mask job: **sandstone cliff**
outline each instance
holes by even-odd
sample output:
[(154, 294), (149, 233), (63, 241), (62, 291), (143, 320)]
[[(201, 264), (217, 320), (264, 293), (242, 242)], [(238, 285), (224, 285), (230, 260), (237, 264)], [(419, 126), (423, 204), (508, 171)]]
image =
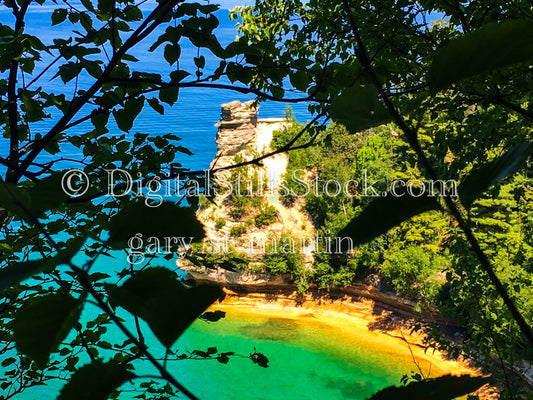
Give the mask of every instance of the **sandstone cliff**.
[[(215, 281), (231, 283), (265, 283), (271, 278), (261, 270), (261, 261), (266, 253), (272, 251), (266, 247), (279, 243), (283, 235), (299, 238), (312, 237), (315, 233), (314, 227), (306, 214), (302, 212), (298, 202), (290, 208), (284, 206), (279, 197), (278, 189), (288, 163), (288, 155), (283, 153), (274, 155), (263, 160), (260, 164), (233, 169), (225, 169), (240, 162), (252, 160), (258, 156), (271, 151), (270, 145), (274, 132), (286, 128), (291, 122), (279, 118), (258, 119), (258, 108), (253, 101), (242, 103), (236, 101), (222, 105), (221, 119), (216, 125), (218, 129), (216, 137), (217, 153), (211, 164), (211, 169), (219, 171), (212, 175), (214, 188), (219, 194), (207, 202), (203, 202), (197, 216), (206, 231), (203, 247), (194, 249), (205, 257), (195, 257), (194, 251), (190, 259), (178, 259), (177, 264), (180, 269), (187, 271), (196, 278), (207, 277)], [(228, 253), (237, 254), (247, 258), (247, 270), (232, 271), (216, 264)], [(267, 223), (257, 223), (256, 217), (267, 209), (275, 217)], [(235, 208), (239, 200), (245, 201), (244, 215), (236, 215)], [(307, 269), (312, 265), (313, 257), (310, 252), (303, 255)], [(206, 258), (212, 262), (207, 266)], [(237, 178), (241, 182), (237, 188)], [(253, 183), (254, 189), (248, 190)]]

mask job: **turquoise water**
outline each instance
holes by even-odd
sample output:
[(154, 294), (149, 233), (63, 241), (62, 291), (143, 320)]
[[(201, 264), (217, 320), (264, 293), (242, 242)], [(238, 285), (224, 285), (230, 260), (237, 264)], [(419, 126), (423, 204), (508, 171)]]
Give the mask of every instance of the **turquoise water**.
[(402, 375), (411, 371), (414, 366), (406, 359), (389, 353), (381, 352), (350, 333), (317, 321), (287, 318), (238, 312), (235, 316), (229, 311), (226, 319), (210, 325), (197, 321), (178, 342), (183, 350), (204, 349), (215, 345), (219, 351), (233, 351), (245, 355), (257, 350), (265, 354), (270, 360), (268, 369), (262, 368), (245, 359), (232, 358), (226, 366), (217, 362), (182, 360), (171, 366), (172, 371), (201, 399), (219, 400), (240, 399), (246, 400), (313, 399), (364, 399), (385, 386), (399, 384)]
[[(213, 324), (198, 320), (185, 332), (172, 349), (180, 354), (215, 347), (220, 352), (232, 352), (246, 356), (256, 351), (263, 353), (269, 360), (269, 368), (263, 368), (242, 357), (231, 357), (228, 364), (222, 364), (215, 360), (189, 360), (169, 361), (168, 369), (178, 380), (202, 400), (281, 400), (285, 399), (312, 400), (364, 399), (384, 387), (400, 383), (401, 376), (415, 369), (412, 361), (404, 356), (383, 350), (370, 340), (364, 341), (352, 331), (318, 322), (314, 317), (302, 318), (280, 317), (279, 312), (272, 315), (245, 311), (234, 312), (221, 306), (227, 313), (227, 317)], [(16, 396), (17, 400), (54, 400), (65, 382), (56, 380), (44, 386), (33, 387)], [(142, 328), (151, 352), (157, 357), (163, 357), (164, 351), (143, 323)], [(136, 362), (136, 375), (156, 375), (156, 370), (146, 361)], [(134, 399), (136, 387), (125, 383), (122, 399)], [(109, 327), (108, 336), (113, 336), (119, 343), (124, 336), (113, 327)], [(82, 363), (88, 362), (81, 353)], [(101, 356), (106, 358), (106, 353), (102, 352)], [(136, 380), (137, 386), (142, 380)]]

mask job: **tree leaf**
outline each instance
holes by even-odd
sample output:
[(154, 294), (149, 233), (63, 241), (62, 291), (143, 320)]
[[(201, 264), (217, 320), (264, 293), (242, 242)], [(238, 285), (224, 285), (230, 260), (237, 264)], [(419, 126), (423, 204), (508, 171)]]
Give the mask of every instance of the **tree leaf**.
[(160, 89), (159, 93), (159, 97), (160, 101), (165, 103), (171, 106), (178, 100), (179, 91), (179, 87), (175, 87), (169, 86), (170, 87), (165, 87)]
[[(432, 197), (413, 197), (406, 194), (402, 197), (394, 197), (389, 194), (385, 197), (380, 197), (371, 202), (360, 214), (349, 222), (337, 235), (342, 238), (351, 237), (354, 246), (366, 243), (412, 217), (426, 211), (439, 209), (440, 205), (436, 199)], [(346, 241), (342, 240), (342, 251), (349, 250)]]
[(164, 115), (165, 111), (164, 107), (160, 104), (159, 100), (155, 98), (149, 98), (147, 100), (150, 106), (157, 112), (162, 115)]
[(253, 362), (258, 365), (264, 368), (268, 368), (269, 359), (263, 354), (258, 352), (255, 352), (251, 354), (250, 353), (250, 357)]
[(34, 219), (30, 212), (31, 206), (31, 198), (26, 190), (20, 188), (13, 184), (4, 182), (0, 176), (0, 201), (1, 207), (15, 215), (27, 220)]
[(533, 40), (533, 21), (516, 19), (498, 23), (490, 23), (475, 31), (467, 33), (456, 39), (451, 40), (448, 44), (436, 51), (429, 70), (428, 81), (431, 91), (435, 93), (463, 79), (471, 77), (481, 73), (512, 65), (521, 62), (533, 59), (533, 48), (531, 44)]
[(212, 322), (216, 322), (226, 316), (226, 312), (219, 310), (212, 311), (214, 312), (209, 311), (202, 314), (199, 318), (205, 321)]
[(0, 292), (38, 273), (50, 270), (52, 266), (47, 258), (40, 260), (35, 260), (17, 263), (12, 263), (0, 270)]
[(6, 209), (16, 215), (28, 221), (32, 221), (35, 218), (44, 216), (44, 212), (52, 209), (62, 204), (70, 198), (62, 189), (61, 184), (63, 173), (59, 171), (52, 175), (42, 179), (29, 188), (20, 188), (15, 185), (7, 183), (0, 179), (0, 204)]
[(376, 88), (371, 85), (353, 87), (346, 89), (337, 97), (332, 100), (330, 114), (333, 120), (342, 124), (352, 133), (356, 133), (391, 121), (391, 117), (388, 111), (379, 101)]
[(149, 207), (142, 203), (135, 203), (124, 208), (111, 218), (110, 223), (110, 244), (115, 247), (122, 248), (126, 245), (126, 241), (140, 233), (145, 240), (152, 236), (158, 237), (161, 241), (164, 237), (179, 238), (192, 238), (191, 241), (196, 242), (200, 241), (205, 235), (202, 224), (198, 221), (192, 208), (180, 207), (173, 203), (168, 202), (164, 202), (156, 207)]
[(298, 70), (289, 76), (290, 81), (292, 86), (298, 90), (302, 91), (303, 92), (307, 91), (308, 88), (312, 81), (311, 77), (307, 72), (300, 70)]
[(156, 267), (138, 271), (120, 287), (110, 285), (106, 285), (110, 298), (111, 303), (122, 307), (145, 320), (157, 338), (169, 349), (191, 323), (198, 317), (215, 301), (224, 297), (224, 293), (219, 286), (202, 286), (187, 288), (178, 280), (174, 272), (162, 267)]
[(135, 120), (138, 115), (142, 110), (144, 105), (144, 97), (134, 99), (130, 99), (126, 101), (123, 109), (113, 110), (113, 115), (115, 118), (118, 128), (126, 132), (129, 132), (133, 126)]
[(61, 9), (63, 8), (54, 10), (51, 17), (52, 21), (52, 26), (59, 24), (65, 21), (67, 17), (67, 13), (68, 13), (67, 9)]
[(466, 208), (470, 208), (473, 202), (484, 192), (489, 188), (500, 181), (516, 172), (532, 153), (533, 147), (532, 142), (521, 142), (516, 144), (509, 149), (501, 156), (471, 171), (469, 175), (461, 182), (458, 189), (461, 202)]
[(373, 395), (367, 400), (410, 400), (414, 399), (449, 400), (472, 393), (490, 381), (486, 378), (480, 377), (474, 377), (467, 375), (456, 376), (450, 375), (446, 375), (438, 378), (429, 379), (418, 382), (413, 382), (403, 387), (392, 386), (381, 390)]
[(221, 355), (216, 358), (218, 362), (219, 362), (223, 364), (227, 364), (229, 361), (229, 357), (226, 355)]
[(31, 203), (31, 212), (40, 217), (46, 211), (51, 210), (61, 205), (71, 198), (62, 188), (62, 182), (64, 174), (64, 171), (56, 171), (53, 175), (43, 178), (32, 187), (28, 189), (29, 195), (32, 200)]
[(105, 363), (100, 360), (95, 360), (90, 364), (83, 366), (74, 373), (67, 384), (61, 390), (58, 400), (107, 400), (111, 393), (117, 388), (127, 381), (133, 378), (134, 374), (127, 370), (122, 366), (112, 361)]
[(18, 350), (32, 358), (42, 368), (46, 367), (50, 354), (55, 351), (68, 334), (78, 320), (81, 312), (81, 305), (80, 301), (65, 293), (56, 293), (42, 296), (32, 299), (21, 307), (15, 315), (13, 326), (14, 337)]

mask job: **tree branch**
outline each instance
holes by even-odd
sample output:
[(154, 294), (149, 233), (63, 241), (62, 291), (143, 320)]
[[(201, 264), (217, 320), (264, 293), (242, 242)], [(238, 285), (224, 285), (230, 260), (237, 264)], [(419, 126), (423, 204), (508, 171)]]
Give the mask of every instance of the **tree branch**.
[[(106, 81), (118, 63), (125, 54), (130, 49), (155, 30), (160, 23), (165, 14), (171, 10), (175, 5), (185, 0), (168, 0), (160, 3), (152, 12), (140, 25), (120, 49), (118, 49), (106, 67), (102, 74), (84, 94), (75, 100), (69, 109), (51, 129), (38, 141), (30, 152), (24, 159), (21, 164), (21, 168), (26, 170), (33, 161), (47, 145), (59, 134), (63, 131), (65, 127), (70, 121), (79, 111), (98, 91)], [(20, 172), (15, 172), (14, 177), (15, 183), (21, 176)]]
[[(267, 158), (277, 154), (287, 152), (293, 150), (306, 148), (311, 146), (314, 142), (318, 134), (313, 135), (309, 141), (301, 145), (293, 146), (296, 141), (315, 123), (322, 117), (325, 115), (322, 113), (317, 116), (298, 132), (290, 142), (283, 146), (266, 154), (257, 157), (251, 160), (245, 161), (221, 168), (214, 168), (207, 171), (211, 174), (250, 165), (261, 165), (260, 162)], [(95, 199), (104, 196), (109, 193), (109, 189), (92, 194), (69, 199), (66, 203), (80, 203), (94, 200)], [(179, 173), (170, 174), (161, 178), (162, 181), (174, 179), (181, 176), (201, 176), (207, 172), (204, 170), (196, 170), (194, 171), (187, 171)], [(112, 189), (117, 192), (122, 190), (127, 187), (126, 183), (120, 183)], [(140, 183), (140, 187), (145, 187), (150, 183), (150, 179), (143, 179)], [(327, 119), (321, 123), (324, 125), (328, 119)]]
[[(9, 160), (14, 164), (18, 166), (19, 158), (19, 141), (18, 118), (18, 106), (16, 89), (17, 85), (17, 77), (19, 66), (19, 59), (13, 59), (10, 67), (8, 81), (8, 113), (10, 140)], [(32, 0), (24, 0), (19, 10), (16, 1), (12, 2), (13, 13), (16, 18), (15, 25), (15, 35), (20, 34), (23, 30), (25, 25), (24, 18), (31, 1)], [(17, 172), (13, 169), (9, 167), (6, 176), (6, 181), (11, 183), (16, 182), (15, 176)]]

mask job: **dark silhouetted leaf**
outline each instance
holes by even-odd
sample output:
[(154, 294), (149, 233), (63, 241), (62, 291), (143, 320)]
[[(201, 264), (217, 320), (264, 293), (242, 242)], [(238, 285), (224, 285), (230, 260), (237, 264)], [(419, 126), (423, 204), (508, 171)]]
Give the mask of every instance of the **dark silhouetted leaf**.
[(473, 202), (485, 191), (493, 185), (517, 171), (520, 167), (528, 158), (531, 154), (533, 147), (531, 143), (527, 142), (522, 142), (513, 146), (502, 155), (494, 160), (471, 171), (469, 175), (461, 182), (458, 189), (461, 202), (466, 208), (470, 208)]
[(98, 359), (89, 364), (82, 367), (76, 371), (65, 386), (61, 390), (58, 400), (107, 400), (110, 394), (117, 388), (127, 381), (133, 378), (134, 374), (128, 371), (123, 367), (113, 361), (104, 363)]
[(134, 122), (136, 118), (143, 108), (144, 104), (144, 98), (140, 98), (138, 99), (131, 99), (125, 102), (125, 105), (123, 109), (113, 110), (113, 115), (118, 127), (125, 132), (129, 132), (132, 127)]
[(212, 311), (206, 312), (199, 317), (200, 319), (211, 322), (215, 322), (223, 318), (225, 318), (226, 314), (224, 311), (217, 310), (213, 312), (210, 312)]
[(0, 291), (4, 290), (38, 273), (45, 272), (51, 272), (56, 266), (70, 262), (71, 258), (77, 253), (85, 241), (85, 237), (71, 239), (67, 247), (59, 252), (57, 256), (39, 260), (34, 260), (17, 263), (12, 263), (0, 270)]
[(529, 60), (533, 58), (533, 48), (531, 44), (533, 40), (533, 21), (527, 20), (510, 20), (500, 23), (490, 23), (475, 31), (467, 33), (460, 37), (452, 40), (442, 48), (438, 49), (432, 61), (429, 71), (428, 82), (433, 93), (446, 88), (454, 83), (481, 73)]
[[(390, 194), (385, 197), (377, 198), (373, 201), (356, 217), (349, 222), (337, 235), (342, 238), (351, 237), (354, 246), (366, 243), (412, 217), (423, 212), (440, 208), (438, 201), (434, 198), (430, 197), (411, 197), (406, 194), (402, 197), (394, 197)], [(342, 240), (343, 251), (350, 250), (346, 240)]]
[(65, 21), (67, 17), (67, 13), (68, 13), (67, 9), (57, 9), (53, 11), (52, 16), (52, 26), (55, 25), (59, 24)]
[(197, 355), (204, 358), (209, 358), (209, 353), (204, 351), (198, 350), (194, 350), (192, 353), (195, 355)]
[(468, 375), (454, 376), (450, 375), (446, 375), (438, 378), (429, 379), (418, 382), (412, 382), (406, 386), (402, 387), (393, 386), (382, 389), (367, 400), (411, 400), (415, 399), (420, 400), (451, 400), (457, 397), (469, 394), (475, 391), (488, 382), (488, 378), (478, 377), (472, 377)]
[(151, 98), (147, 100), (150, 106), (157, 112), (162, 115), (164, 115), (165, 111), (165, 109), (164, 108), (156, 98)]
[(200, 286), (192, 288), (186, 288), (177, 278), (174, 272), (162, 267), (156, 267), (137, 272), (120, 287), (110, 285), (106, 286), (110, 296), (111, 303), (122, 307), (145, 320), (156, 336), (168, 349), (193, 321), (201, 315), (213, 302), (224, 297), (224, 293), (220, 287), (214, 286)]
[(15, 185), (6, 183), (0, 179), (0, 204), (8, 210), (19, 217), (28, 221), (33, 221), (34, 218), (43, 216), (44, 212), (52, 209), (62, 204), (70, 198), (62, 189), (61, 183), (62, 177), (62, 173), (57, 173), (49, 177), (43, 178), (32, 187), (28, 188), (20, 188)]
[(59, 206), (68, 200), (71, 197), (63, 191), (62, 187), (63, 171), (59, 171), (50, 176), (42, 179), (31, 188), (28, 189), (31, 199), (31, 212), (40, 217), (45, 211), (51, 210)]
[(142, 234), (142, 240), (146, 241), (149, 237), (154, 236), (160, 238), (162, 242), (164, 237), (182, 237), (187, 239), (187, 245), (191, 241), (197, 242), (201, 240), (205, 235), (203, 227), (196, 217), (193, 208), (188, 208), (180, 207), (173, 203), (165, 202), (156, 207), (149, 207), (142, 203), (135, 203), (126, 207), (118, 212), (110, 221), (110, 244), (116, 247), (123, 247), (127, 245), (127, 241), (138, 233)]
[(269, 361), (267, 357), (264, 354), (257, 352), (250, 354), (250, 357), (253, 362), (258, 365), (264, 368), (267, 368), (268, 366)]
[(1, 206), (13, 214), (27, 220), (32, 220), (32, 216), (30, 211), (31, 207), (31, 199), (27, 191), (12, 184), (4, 182), (0, 177), (0, 202)]
[(6, 267), (0, 270), (0, 291), (4, 290), (38, 273), (52, 270), (49, 260), (44, 260), (36, 260), (10, 264)]
[(40, 367), (44, 367), (48, 361), (50, 354), (56, 350), (61, 342), (68, 334), (78, 320), (81, 310), (81, 306), (80, 301), (67, 294), (61, 293), (56, 293), (38, 297), (25, 304), (19, 309), (15, 315), (13, 328), (15, 341), (19, 351), (27, 355), (37, 362)]
[(229, 357), (226, 355), (220, 355), (220, 356), (216, 358), (218, 362), (222, 363), (223, 364), (227, 364), (229, 361)]
[(161, 88), (159, 92), (159, 97), (160, 101), (170, 105), (171, 107), (178, 99), (179, 91), (178, 87), (171, 87)]
[(342, 124), (352, 133), (356, 133), (391, 121), (391, 116), (385, 107), (379, 102), (376, 88), (370, 84), (363, 86), (359, 86), (346, 89), (337, 97), (332, 100), (330, 113), (333, 120)]

